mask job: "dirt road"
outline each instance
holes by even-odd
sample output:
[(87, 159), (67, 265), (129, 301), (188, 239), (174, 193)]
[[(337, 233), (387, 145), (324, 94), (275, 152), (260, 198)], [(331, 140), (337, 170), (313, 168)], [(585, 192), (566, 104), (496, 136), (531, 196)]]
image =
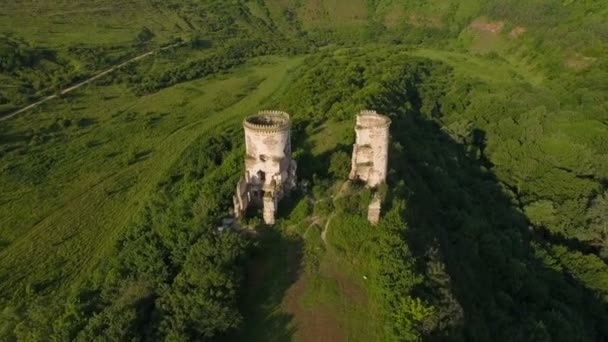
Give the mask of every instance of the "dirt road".
[(179, 46), (185, 43), (178, 43), (163, 47), (157, 50), (148, 52), (130, 59), (124, 62), (114, 66), (91, 77), (85, 80), (60, 91), (59, 94), (50, 95), (42, 99), (5, 116), (0, 117), (0, 122), (7, 120), (17, 115), (27, 111), (56, 98), (62, 95), (69, 93), (106, 75), (131, 63), (138, 61), (149, 56), (168, 49)]

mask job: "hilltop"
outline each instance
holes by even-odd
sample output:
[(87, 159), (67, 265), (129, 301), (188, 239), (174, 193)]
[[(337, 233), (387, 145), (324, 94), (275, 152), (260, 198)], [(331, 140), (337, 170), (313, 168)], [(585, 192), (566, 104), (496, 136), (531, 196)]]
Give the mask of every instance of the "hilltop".
[[(224, 0), (4, 1), (0, 15), (0, 117), (48, 96), (58, 97), (0, 123), (0, 339), (13, 340), (362, 340), (602, 340), (608, 338), (608, 238), (606, 234), (608, 187), (608, 7), (603, 1), (519, 0), (420, 1), (416, 0)], [(238, 222), (255, 233), (217, 232), (217, 227), (230, 213), (233, 193), (244, 168), (242, 119), (265, 108), (291, 113), (293, 156), (297, 163), (298, 188), (280, 207), (274, 227), (263, 225), (257, 212)], [(392, 119), (388, 177), (381, 221), (376, 229), (365, 220), (370, 190), (347, 182), (354, 135), (354, 115), (363, 109), (374, 109)], [(152, 51), (156, 52), (63, 95), (63, 90), (109, 68)]]

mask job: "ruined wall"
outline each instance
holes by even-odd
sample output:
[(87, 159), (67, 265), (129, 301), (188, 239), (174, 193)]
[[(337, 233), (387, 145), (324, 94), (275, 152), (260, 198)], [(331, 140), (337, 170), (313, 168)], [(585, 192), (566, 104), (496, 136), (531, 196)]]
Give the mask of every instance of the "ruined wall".
[(368, 221), (373, 225), (375, 225), (379, 223), (381, 211), (381, 202), (380, 198), (376, 192), (373, 197), (368, 208)]
[(233, 198), (233, 202), (235, 215), (238, 219), (243, 214), (248, 207), (250, 202), (249, 186), (246, 180), (246, 177), (242, 176), (239, 180), (236, 189), (236, 193)]
[[(379, 114), (374, 111), (362, 111), (356, 117), (356, 123), (355, 127), (356, 137), (356, 141), (353, 147), (352, 162), (349, 179), (363, 181), (368, 186), (374, 189), (386, 181), (388, 162), (389, 134), (389, 129), (391, 121), (388, 117)], [(368, 221), (374, 225), (378, 224), (380, 218), (382, 202), (376, 191), (368, 208)]]
[(361, 111), (356, 118), (356, 142), (353, 148), (352, 163), (350, 177), (351, 180), (360, 180), (366, 183), (370, 187), (375, 188), (386, 180), (388, 160), (389, 128), (391, 122), (389, 118), (383, 115), (378, 114), (374, 111)]
[[(296, 163), (291, 158), (291, 121), (287, 113), (275, 111), (264, 111), (247, 118), (243, 122), (246, 146), (245, 175), (237, 187), (237, 194), (234, 200), (236, 217), (240, 216), (246, 209), (249, 204), (261, 205), (264, 210), (264, 221), (268, 224), (274, 224), (274, 216), (278, 202), (286, 192), (295, 187), (296, 183)], [(239, 197), (243, 187), (246, 189), (245, 194)], [(247, 201), (241, 200), (245, 195), (248, 199), (247, 204), (242, 204)]]
[(244, 122), (246, 149), (246, 166), (247, 180), (252, 186), (256, 186), (260, 188), (266, 187), (268, 188), (274, 179), (277, 184), (281, 184), (289, 179), (289, 174), (291, 158), (291, 134), (290, 130), (291, 126), (291, 122), (288, 115), (284, 113), (267, 111), (268, 112), (260, 112), (258, 115), (247, 118)]
[(265, 193), (263, 200), (263, 219), (265, 223), (271, 225), (275, 223), (275, 219), (278, 202), (279, 198), (275, 195), (269, 193)]

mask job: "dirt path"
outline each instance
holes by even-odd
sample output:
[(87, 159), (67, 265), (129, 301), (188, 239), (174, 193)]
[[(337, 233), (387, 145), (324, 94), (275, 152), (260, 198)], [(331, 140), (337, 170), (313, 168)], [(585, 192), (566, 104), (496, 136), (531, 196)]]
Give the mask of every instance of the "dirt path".
[(108, 12), (114, 10), (114, 8), (110, 7), (100, 7), (102, 8), (82, 9), (77, 10), (61, 11), (63, 12), (53, 13), (48, 15), (49, 17), (56, 16), (61, 16), (70, 14), (71, 15), (76, 14), (87, 13)]
[[(325, 245), (327, 245), (327, 241), (326, 238), (329, 226), (334, 216), (333, 212), (328, 218), (321, 234), (321, 237)], [(335, 197), (335, 198), (331, 199), (334, 201), (338, 198), (342, 196), (347, 191), (349, 184), (349, 182), (344, 182), (340, 187), (339, 191), (338, 192)]]
[(321, 234), (322, 241), (323, 241), (326, 246), (327, 244), (327, 242), (326, 237), (330, 223), (333, 218), (333, 213), (332, 213), (327, 220), (323, 230)]
[(2, 117), (0, 117), (0, 122), (7, 120), (17, 115), (39, 106), (40, 105), (47, 102), (59, 97), (59, 95), (64, 95), (75, 90), (96, 80), (108, 74), (129, 64), (140, 60), (149, 56), (168, 49), (179, 46), (185, 43), (176, 43), (159, 49), (155, 51), (151, 51), (135, 57), (124, 62), (114, 66), (91, 77), (85, 80), (60, 91), (58, 96), (58, 94), (51, 95), (18, 110), (12, 113)]

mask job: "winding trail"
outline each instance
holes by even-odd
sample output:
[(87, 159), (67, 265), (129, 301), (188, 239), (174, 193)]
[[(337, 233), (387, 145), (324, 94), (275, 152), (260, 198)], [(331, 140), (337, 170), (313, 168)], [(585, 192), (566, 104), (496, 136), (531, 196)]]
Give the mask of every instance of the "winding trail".
[(7, 115), (0, 118), (0, 122), (7, 120), (17, 115), (39, 106), (42, 104), (57, 98), (61, 95), (64, 95), (92, 82), (108, 74), (129, 64), (140, 60), (156, 53), (185, 44), (184, 42), (178, 43), (163, 47), (157, 50), (148, 52), (132, 58), (99, 73), (85, 80), (60, 91), (56, 94), (51, 95)]
[[(322, 241), (323, 241), (326, 246), (327, 244), (327, 240), (326, 238), (327, 234), (331, 221), (334, 217), (334, 213), (332, 212), (328, 218), (326, 222), (323, 230), (321, 234)], [(347, 181), (341, 185), (339, 190), (335, 197), (331, 199), (334, 203), (337, 198), (338, 198), (344, 195), (344, 194), (348, 189), (350, 183), (351, 182)]]
[(326, 238), (329, 226), (334, 215), (333, 212), (328, 218), (326, 222), (323, 230), (321, 234), (322, 241), (323, 241), (326, 246), (327, 244), (327, 240)]

